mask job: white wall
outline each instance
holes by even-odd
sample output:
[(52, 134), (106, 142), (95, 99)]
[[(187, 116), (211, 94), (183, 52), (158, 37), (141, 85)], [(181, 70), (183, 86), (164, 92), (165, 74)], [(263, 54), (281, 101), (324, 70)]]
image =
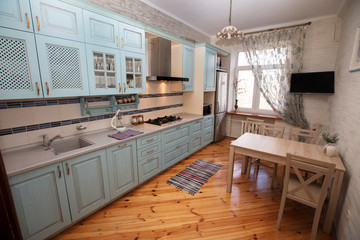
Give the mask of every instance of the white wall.
[[(359, 239), (360, 233), (359, 223), (360, 221), (360, 167), (360, 103), (360, 71), (349, 73), (350, 61), (354, 44), (356, 28), (360, 26), (360, 0), (350, 0), (342, 15), (343, 20), (338, 52), (337, 51), (335, 88), (335, 94), (330, 99), (330, 125), (333, 132), (339, 133), (340, 139), (337, 148), (339, 152), (347, 170), (338, 207), (335, 225), (338, 239)], [(348, 212), (350, 213), (349, 220), (346, 218)]]

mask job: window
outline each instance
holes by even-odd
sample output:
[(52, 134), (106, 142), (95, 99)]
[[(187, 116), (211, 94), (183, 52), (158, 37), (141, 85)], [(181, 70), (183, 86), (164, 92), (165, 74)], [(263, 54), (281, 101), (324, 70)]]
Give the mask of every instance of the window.
[[(270, 113), (275, 114), (271, 107), (267, 102), (257, 85), (254, 76), (252, 72), (251, 67), (248, 62), (245, 52), (239, 51), (237, 55), (235, 71), (235, 77), (234, 81), (238, 80), (238, 84), (237, 91), (235, 96), (238, 101), (238, 110), (246, 112), (259, 113)], [(272, 71), (277, 69), (272, 69), (268, 71)]]

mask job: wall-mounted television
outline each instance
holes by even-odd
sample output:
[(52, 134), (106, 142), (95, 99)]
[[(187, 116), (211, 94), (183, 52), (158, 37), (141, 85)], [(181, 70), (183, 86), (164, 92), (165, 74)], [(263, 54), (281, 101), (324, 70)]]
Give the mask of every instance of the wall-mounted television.
[(291, 74), (290, 89), (290, 93), (334, 93), (334, 71), (329, 71), (327, 72), (319, 72), (299, 73), (295, 73)]

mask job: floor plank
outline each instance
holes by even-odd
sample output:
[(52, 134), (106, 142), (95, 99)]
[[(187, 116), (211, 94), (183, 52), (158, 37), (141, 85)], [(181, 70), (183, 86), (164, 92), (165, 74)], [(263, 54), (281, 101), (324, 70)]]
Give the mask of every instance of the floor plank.
[[(309, 239), (314, 211), (313, 209), (291, 200), (287, 200), (280, 231), (275, 228), (281, 197), (281, 192), (279, 188), (271, 189), (272, 168), (261, 166), (257, 178), (252, 170), (250, 179), (241, 174), (241, 156), (236, 156), (232, 193), (226, 193), (226, 187), (229, 147), (231, 138), (227, 138), (218, 143), (210, 145), (192, 155), (101, 210), (97, 212), (56, 236), (55, 240), (79, 239), (189, 239), (278, 239)], [(193, 196), (168, 185), (166, 181), (199, 158), (222, 165), (224, 166)], [(335, 234), (329, 235), (321, 231), (323, 219), (321, 219), (318, 232), (318, 239), (336, 239)], [(279, 173), (283, 171), (283, 167), (279, 167)]]

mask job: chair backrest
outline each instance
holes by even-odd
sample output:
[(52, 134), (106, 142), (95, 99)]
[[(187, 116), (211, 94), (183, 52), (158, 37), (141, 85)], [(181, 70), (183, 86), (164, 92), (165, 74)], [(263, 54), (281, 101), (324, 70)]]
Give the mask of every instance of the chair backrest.
[(275, 137), (282, 138), (283, 138), (284, 133), (285, 129), (285, 126), (278, 125), (272, 124), (265, 123), (261, 124), (260, 134), (262, 135)]
[[(316, 160), (292, 154), (288, 153), (286, 160), (286, 167), (284, 183), (284, 191), (286, 191), (286, 197), (312, 207), (317, 208), (318, 205), (322, 206), (326, 196), (330, 181), (334, 174), (335, 164)], [(301, 171), (305, 171), (313, 173), (311, 177), (307, 179), (301, 173)], [(323, 177), (324, 175), (324, 179), (321, 184), (317, 183), (316, 184), (316, 180)], [(292, 173), (290, 177), (290, 171), (296, 172), (294, 176)]]
[(311, 143), (316, 144), (317, 138), (319, 134), (319, 131), (317, 130), (309, 130), (298, 128), (290, 128), (289, 133), (289, 140), (302, 141), (300, 142)]
[(244, 132), (255, 133), (253, 134), (258, 134), (260, 133), (260, 129), (261, 125), (264, 121), (264, 120), (252, 118), (247, 118), (246, 123), (246, 131)]

